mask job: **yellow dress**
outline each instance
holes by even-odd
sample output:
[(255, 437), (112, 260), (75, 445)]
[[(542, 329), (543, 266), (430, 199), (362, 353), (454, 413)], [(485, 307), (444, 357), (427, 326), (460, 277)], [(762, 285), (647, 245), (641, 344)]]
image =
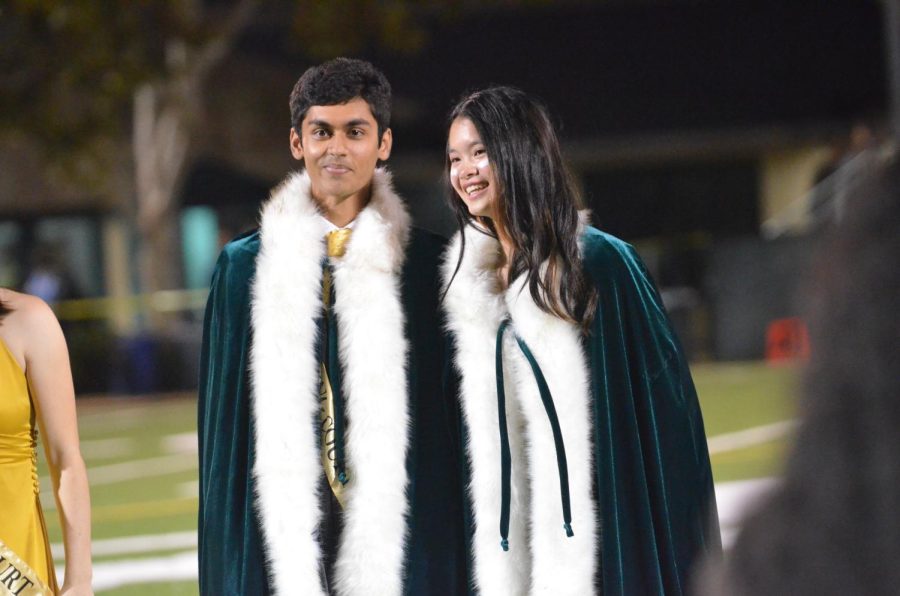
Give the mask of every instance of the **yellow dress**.
[[(36, 416), (25, 375), (4, 342), (0, 338), (0, 512), (0, 549), (15, 553), (55, 595), (58, 589), (44, 518), (39, 498), (36, 444)], [(18, 569), (22, 563), (15, 564), (15, 557), (7, 556), (0, 564), (0, 578), (8, 579), (10, 563)]]

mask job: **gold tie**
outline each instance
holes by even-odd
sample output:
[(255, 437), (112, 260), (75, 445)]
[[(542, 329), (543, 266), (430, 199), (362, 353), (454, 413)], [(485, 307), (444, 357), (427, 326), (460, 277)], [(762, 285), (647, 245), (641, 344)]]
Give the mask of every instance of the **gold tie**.
[[(339, 228), (326, 233), (327, 256), (332, 257), (339, 258), (343, 257), (346, 251), (346, 247), (352, 232), (352, 228)], [(323, 292), (322, 297), (326, 316), (331, 303), (332, 281), (331, 271), (329, 267), (325, 267), (323, 274)]]
[[(334, 395), (324, 360), (320, 365), (321, 379), (320, 391), (321, 457), (328, 484), (340, 504), (342, 509), (345, 505), (344, 484), (346, 480), (341, 479), (336, 468), (335, 436), (335, 413)], [(345, 253), (347, 243), (351, 235), (351, 228), (342, 228), (328, 232), (326, 236), (327, 252), (328, 257), (341, 258)], [(326, 265), (323, 272), (323, 300), (324, 314), (328, 325), (334, 325), (337, 321), (331, 316), (332, 296), (332, 277), (330, 267)]]
[(326, 237), (327, 243), (327, 253), (329, 257), (340, 257), (344, 256), (347, 242), (349, 241), (352, 231), (350, 228), (341, 228), (328, 232)]

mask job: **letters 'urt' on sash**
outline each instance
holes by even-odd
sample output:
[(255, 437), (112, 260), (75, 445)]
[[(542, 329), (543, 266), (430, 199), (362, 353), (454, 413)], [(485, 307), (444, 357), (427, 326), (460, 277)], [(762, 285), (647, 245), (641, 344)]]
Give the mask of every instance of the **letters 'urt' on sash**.
[(19, 556), (0, 540), (0, 596), (52, 596), (53, 592), (39, 579), (37, 575)]

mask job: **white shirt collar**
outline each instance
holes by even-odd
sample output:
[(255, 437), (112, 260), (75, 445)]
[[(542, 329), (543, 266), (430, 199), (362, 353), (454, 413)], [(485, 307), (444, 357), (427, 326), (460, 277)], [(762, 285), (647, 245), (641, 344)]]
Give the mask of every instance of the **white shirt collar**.
[(350, 222), (342, 228), (336, 225), (320, 214), (319, 217), (325, 225), (325, 233), (326, 233), (340, 229), (353, 229), (355, 225), (356, 221), (355, 219)]

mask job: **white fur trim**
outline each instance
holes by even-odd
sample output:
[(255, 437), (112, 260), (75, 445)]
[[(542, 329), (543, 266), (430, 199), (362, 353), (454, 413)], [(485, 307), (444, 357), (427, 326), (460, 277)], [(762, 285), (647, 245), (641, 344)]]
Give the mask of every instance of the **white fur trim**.
[[(495, 272), (501, 258), (499, 242), (470, 226), (466, 230), (464, 259), (445, 299), (449, 327), (456, 340), (455, 363), (461, 374), (461, 398), (468, 435), (467, 452), (471, 474), (469, 489), (475, 522), (474, 553), (476, 587), (482, 595), (501, 594), (592, 594), (597, 556), (596, 511), (591, 494), (593, 478), (589, 374), (577, 327), (538, 309), (520, 277), (502, 294)], [(566, 537), (563, 525), (559, 480), (554, 440), (531, 369), (509, 334), (504, 345), (504, 370), (513, 477), (509, 552), (503, 552), (499, 545), (500, 465), (495, 366), (495, 340), (500, 321), (510, 315), (515, 332), (525, 340), (540, 365), (552, 393), (567, 452), (574, 537)], [(449, 247), (442, 270), (447, 282), (457, 265), (461, 241), (458, 233)]]
[[(469, 459), (470, 479), (468, 490), (473, 505), (474, 529), (473, 545), (475, 582), (481, 594), (524, 594), (528, 583), (530, 561), (527, 537), (527, 526), (523, 505), (527, 502), (523, 468), (518, 457), (513, 460), (513, 477), (509, 541), (510, 549), (507, 553), (501, 549), (499, 531), (501, 463), (500, 451), (495, 369), (495, 336), (500, 323), (506, 314), (495, 270), (501, 258), (499, 243), (474, 229), (465, 236), (466, 243), (461, 266), (445, 298), (444, 304), (448, 314), (447, 323), (455, 338), (455, 363), (461, 374), (462, 412), (468, 432), (467, 454)], [(522, 453), (520, 426), (514, 401), (508, 399), (507, 410), (512, 452), (514, 456)], [(457, 233), (447, 251), (443, 268), (445, 284), (456, 269), (462, 239)], [(513, 386), (511, 371), (505, 371), (509, 387)]]
[(405, 321), (401, 303), (399, 278), (410, 226), (409, 217), (402, 203), (392, 194), (387, 180), (381, 180), (368, 207), (359, 215), (345, 257), (335, 265), (336, 304), (341, 358), (346, 363), (343, 381), (349, 422), (346, 440), (350, 481), (342, 535), (336, 567), (337, 594), (368, 596), (401, 594), (407, 510), (407, 473), (405, 464), (408, 440), (407, 381), (406, 377), (407, 343), (404, 333)]
[(538, 309), (521, 278), (513, 283), (505, 296), (515, 331), (527, 344), (539, 364), (551, 391), (567, 455), (573, 537), (566, 537), (563, 525), (558, 468), (552, 431), (531, 368), (520, 354), (516, 390), (527, 421), (528, 459), (531, 484), (531, 508), (532, 594), (575, 595), (593, 594), (596, 563), (596, 511), (591, 489), (593, 481), (592, 424), (588, 367), (582, 347), (579, 329), (574, 325)]
[[(261, 212), (261, 245), (253, 291), (253, 333), (251, 357), (256, 454), (257, 501), (272, 581), (276, 594), (323, 594), (319, 576), (320, 549), (313, 535), (320, 521), (319, 492), (323, 472), (314, 424), (318, 409), (319, 364), (315, 349), (317, 330), (315, 320), (321, 309), (321, 260), (324, 255), (324, 223), (311, 196), (307, 174), (293, 174), (276, 190)], [(408, 416), (405, 322), (401, 304), (399, 279), (411, 221), (385, 170), (376, 170), (371, 201), (358, 217), (345, 255), (335, 266), (336, 303), (348, 420), (346, 443), (350, 480), (336, 571), (336, 591), (343, 595), (401, 594), (406, 540)]]

